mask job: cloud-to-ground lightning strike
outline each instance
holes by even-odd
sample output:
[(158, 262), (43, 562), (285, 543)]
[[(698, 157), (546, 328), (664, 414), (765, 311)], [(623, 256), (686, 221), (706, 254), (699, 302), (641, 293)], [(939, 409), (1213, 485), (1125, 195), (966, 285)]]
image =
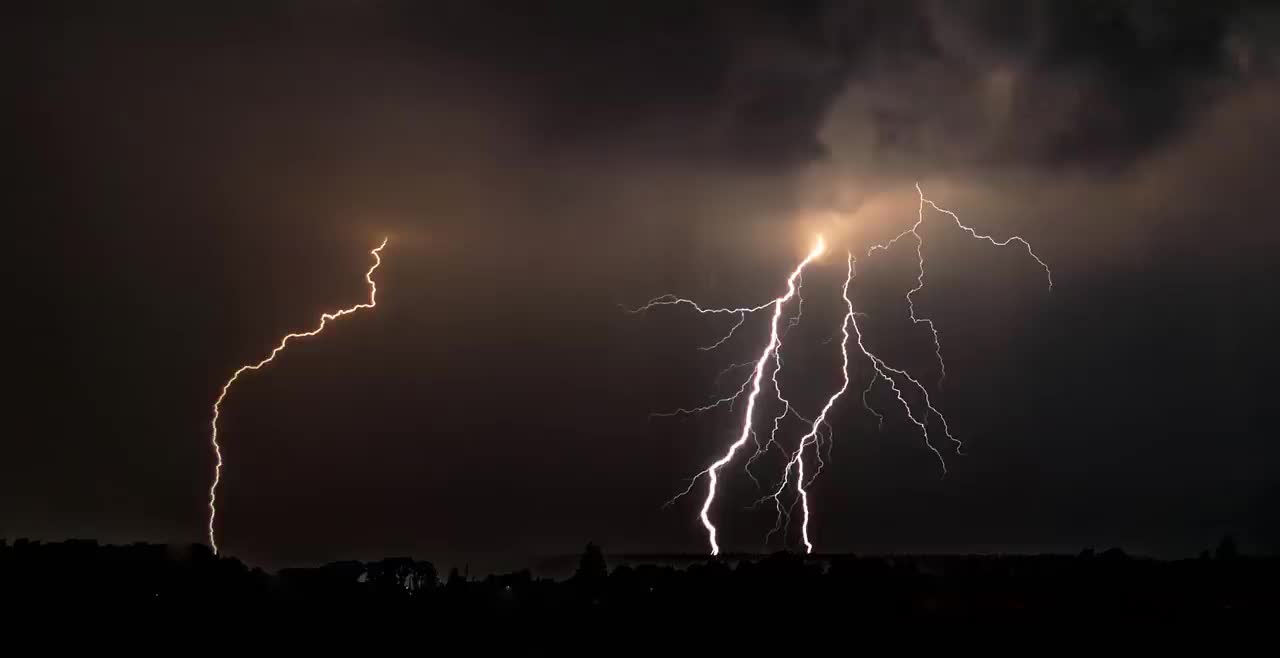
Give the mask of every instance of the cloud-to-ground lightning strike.
[[(781, 351), (783, 338), (800, 321), (802, 306), (784, 328), (780, 326), (784, 306), (795, 298), (802, 305), (799, 286), (805, 269), (824, 252), (827, 246), (820, 235), (813, 249), (789, 275), (785, 294), (757, 306), (729, 308), (705, 308), (695, 301), (668, 294), (656, 298), (630, 312), (637, 313), (666, 305), (687, 305), (701, 314), (737, 314), (737, 322), (715, 343), (698, 348), (706, 352), (724, 346), (753, 313), (773, 307), (770, 338), (754, 362), (755, 368), (733, 394), (700, 407), (684, 408), (655, 417), (698, 413), (733, 404), (747, 392), (747, 403), (739, 436), (716, 461), (693, 477), (686, 488), (669, 501), (669, 505), (689, 493), (703, 475), (709, 480), (708, 492), (698, 516), (707, 532), (712, 556), (720, 553), (716, 527), (708, 516), (717, 493), (720, 472), (749, 439), (755, 441), (756, 451), (746, 462), (747, 475), (756, 480), (750, 468), (757, 458), (774, 446), (783, 449), (778, 437), (783, 419), (792, 414), (808, 427), (793, 451), (784, 451), (787, 457), (779, 486), (757, 502), (772, 499), (779, 518), (765, 540), (790, 521), (792, 511), (798, 504), (802, 510), (801, 537), (807, 553), (813, 550), (809, 529), (809, 487), (823, 471), (822, 428), (827, 428), (828, 451), (834, 438), (827, 416), (850, 386), (850, 338), (871, 364), (872, 375), (862, 394), (863, 405), (882, 428), (885, 416), (873, 408), (868, 399), (877, 381), (887, 383), (904, 410), (906, 418), (920, 430), (927, 448), (938, 458), (944, 475), (947, 471), (946, 460), (931, 438), (929, 420), (936, 416), (944, 436), (953, 443), (957, 454), (963, 454), (963, 443), (951, 433), (947, 419), (933, 403), (927, 387), (906, 370), (890, 366), (867, 346), (858, 318), (865, 315), (856, 311), (849, 290), (856, 275), (856, 261), (851, 252), (847, 254), (845, 279), (841, 292), (845, 310), (840, 325), (843, 385), (830, 396), (812, 421), (801, 414), (783, 393), (778, 377), (783, 365)], [(915, 185), (919, 200), (917, 218), (911, 227), (884, 243), (871, 246), (867, 254), (884, 251), (910, 234), (916, 241), (917, 273), (915, 286), (905, 294), (911, 322), (929, 326), (939, 367), (939, 387), (946, 375), (939, 333), (932, 319), (918, 315), (913, 296), (924, 288), (925, 267), (922, 234), (925, 205), (950, 216), (956, 225), (972, 237), (1002, 247), (1018, 241), (1044, 270), (1051, 290), (1053, 285), (1051, 270), (1024, 238), (1015, 235), (1002, 241), (981, 233), (961, 222), (957, 215), (926, 198), (919, 184)], [(771, 362), (769, 378), (782, 411), (774, 418), (769, 440), (761, 444), (754, 426), (754, 412)], [(813, 475), (807, 475), (805, 452), (811, 445), (814, 449), (815, 467)], [(795, 470), (795, 498), (786, 506), (782, 500)], [(729, 372), (753, 362), (733, 364), (717, 376), (717, 381)], [(905, 389), (914, 391), (920, 409), (909, 400)]]
[(259, 370), (274, 360), (277, 355), (285, 349), (291, 339), (311, 337), (323, 332), (329, 321), (361, 310), (375, 307), (377, 288), (372, 276), (381, 263), (380, 251), (386, 246), (388, 239), (384, 238), (381, 244), (370, 252), (375, 261), (364, 276), (369, 286), (369, 301), (336, 311), (322, 314), (318, 326), (311, 331), (299, 333), (291, 333), (284, 336), (273, 350), (263, 359), (255, 363), (242, 366), (234, 372), (222, 387), (219, 395), (214, 403), (211, 424), (211, 442), (216, 458), (214, 477), (209, 492), (209, 508), (208, 535), (213, 552), (217, 555), (218, 549), (215, 532), (216, 506), (216, 494), (224, 464), (222, 452), (218, 440), (218, 423), (222, 403), (227, 396), (233, 383), (246, 371)]
[(781, 519), (780, 497), (787, 484), (788, 477), (793, 464), (796, 469), (796, 489), (802, 509), (802, 540), (806, 547), (806, 552), (811, 553), (813, 548), (809, 538), (808, 529), (810, 514), (808, 503), (808, 494), (805, 488), (804, 449), (810, 445), (815, 445), (815, 454), (820, 462), (820, 452), (817, 448), (818, 433), (835, 403), (845, 392), (850, 382), (848, 369), (849, 363), (848, 350), (849, 326), (854, 320), (854, 309), (847, 290), (853, 278), (853, 262), (851, 254), (848, 258), (848, 273), (842, 291), (842, 296), (847, 309), (841, 323), (841, 332), (844, 338), (841, 344), (843, 385), (830, 396), (818, 415), (811, 424), (811, 429), (800, 439), (799, 444), (791, 459), (784, 468), (782, 481), (773, 496), (778, 505), (779, 514)]
[(785, 304), (796, 296), (798, 280), (804, 268), (825, 251), (825, 241), (819, 236), (814, 246), (806, 257), (793, 271), (787, 281), (787, 289), (784, 294), (760, 306), (744, 309), (705, 309), (693, 301), (670, 295), (657, 298), (633, 312), (644, 311), (657, 305), (670, 304), (685, 304), (691, 306), (700, 313), (752, 312), (773, 306), (770, 340), (755, 362), (755, 367), (749, 380), (751, 387), (748, 397), (741, 432), (737, 441), (730, 445), (722, 457), (694, 477), (685, 493), (689, 491), (699, 478), (704, 475), (709, 479), (708, 491), (700, 514), (700, 518), (709, 535), (713, 555), (720, 553), (716, 538), (716, 528), (709, 518), (709, 512), (716, 494), (719, 471), (753, 435), (752, 420), (758, 397), (762, 389), (765, 371), (772, 359), (777, 364), (776, 351), (780, 345), (782, 332), (780, 325)]
[(825, 241), (819, 236), (814, 247), (792, 273), (787, 282), (787, 292), (772, 301), (774, 308), (770, 339), (757, 361), (752, 380), (752, 390), (748, 396), (742, 429), (737, 441), (731, 444), (723, 456), (702, 472), (709, 478), (708, 492), (700, 513), (701, 520), (708, 533), (713, 556), (718, 554), (720, 549), (716, 539), (716, 528), (709, 518), (709, 512), (716, 494), (719, 469), (732, 460), (733, 456), (750, 437), (752, 432), (752, 418), (758, 396), (761, 390), (765, 368), (780, 345), (780, 334), (779, 325), (785, 304), (797, 294), (797, 281), (805, 266), (820, 256), (825, 250)]

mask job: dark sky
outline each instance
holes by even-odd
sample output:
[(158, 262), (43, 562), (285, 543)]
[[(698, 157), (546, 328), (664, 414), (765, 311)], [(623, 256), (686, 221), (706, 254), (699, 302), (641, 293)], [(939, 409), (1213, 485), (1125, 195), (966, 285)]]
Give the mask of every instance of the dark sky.
[[(266, 567), (399, 553), (489, 567), (517, 566), (597, 540), (609, 551), (704, 551), (697, 495), (665, 510), (661, 505), (732, 440), (741, 416), (723, 411), (693, 420), (648, 420), (649, 412), (708, 401), (720, 368), (758, 353), (763, 316), (716, 354), (696, 351), (728, 326), (675, 308), (633, 317), (617, 309), (669, 291), (725, 306), (771, 299), (820, 229), (836, 250), (805, 276), (805, 320), (789, 338), (784, 384), (809, 414), (833, 387), (843, 253), (889, 237), (915, 220), (914, 183), (983, 232), (1024, 235), (1055, 271), (1053, 292), (1024, 253), (968, 240), (934, 215), (925, 224), (928, 287), (916, 299), (941, 330), (950, 375), (935, 399), (969, 449), (945, 479), (911, 425), (894, 413), (882, 432), (853, 399), (836, 408), (833, 460), (813, 490), (815, 543), (825, 551), (1073, 550), (1110, 544), (1159, 555), (1190, 555), (1231, 531), (1252, 551), (1280, 549), (1280, 449), (1275, 430), (1280, 228), (1271, 202), (1280, 147), (1280, 13), (1260, 2), (734, 2), (731, 9), (691, 2), (254, 2), (29, 3), (4, 22), (12, 124), (6, 221), (9, 382), (0, 463), (0, 536), (203, 542), (212, 455), (208, 442), (210, 406), (225, 377), (325, 311), (361, 301), (369, 249), (388, 234), (377, 310), (343, 320), (237, 384), (224, 408), (220, 542), (225, 551)], [(887, 358), (936, 378), (928, 334), (905, 317), (914, 255), (906, 248), (865, 263), (854, 291), (870, 342)], [(736, 464), (714, 512), (726, 549), (759, 550), (772, 513), (744, 509), (756, 495)]]

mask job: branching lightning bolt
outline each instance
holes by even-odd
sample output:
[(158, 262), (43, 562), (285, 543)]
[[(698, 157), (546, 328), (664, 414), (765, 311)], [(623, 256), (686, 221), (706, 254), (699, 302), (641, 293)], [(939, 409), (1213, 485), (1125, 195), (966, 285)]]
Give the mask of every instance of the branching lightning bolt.
[(722, 345), (732, 338), (737, 330), (745, 322), (747, 314), (744, 312), (740, 312), (738, 322), (730, 328), (728, 332), (714, 343), (699, 347), (699, 351), (710, 351), (714, 350)]
[(925, 269), (923, 251), (923, 238), (918, 231), (924, 221), (924, 207), (926, 203), (936, 211), (949, 215), (957, 226), (976, 239), (984, 240), (996, 246), (1006, 246), (1013, 242), (1017, 242), (1023, 245), (1031, 257), (1045, 270), (1049, 288), (1052, 289), (1052, 273), (1048, 265), (1035, 254), (1029, 242), (1018, 235), (999, 241), (988, 235), (978, 234), (976, 230), (962, 223), (954, 212), (941, 208), (925, 196), (918, 181), (915, 185), (919, 201), (917, 219), (912, 226), (885, 243), (874, 245), (868, 250), (868, 256), (879, 250), (887, 250), (902, 238), (911, 235), (915, 240), (918, 266), (916, 284), (906, 295), (910, 318), (914, 324), (926, 324), (932, 335), (935, 354), (940, 370), (938, 383), (940, 388), (946, 377), (946, 365), (942, 355), (940, 336), (933, 319), (918, 316), (914, 302), (913, 296), (924, 288)]
[(628, 313), (637, 314), (647, 311), (659, 306), (674, 305), (689, 305), (701, 314), (749, 314), (768, 308), (773, 302), (767, 302), (755, 307), (723, 308), (704, 308), (697, 302), (671, 294), (667, 294), (655, 298), (639, 307), (629, 309), (622, 306)]
[[(716, 527), (708, 516), (716, 497), (721, 470), (750, 439), (757, 449), (746, 462), (747, 475), (756, 481), (751, 465), (774, 446), (783, 451), (780, 435), (784, 419), (793, 414), (808, 426), (793, 450), (783, 452), (788, 455), (779, 485), (755, 504), (772, 499), (778, 516), (774, 526), (766, 536), (766, 540), (791, 521), (793, 509), (801, 508), (801, 536), (806, 552), (811, 552), (809, 488), (823, 470), (822, 441), (828, 441), (828, 459), (835, 436), (827, 417), (851, 384), (850, 365), (850, 341), (871, 364), (871, 375), (861, 395), (863, 405), (882, 429), (885, 418), (868, 400), (878, 381), (886, 383), (901, 405), (907, 419), (919, 429), (926, 447), (937, 457), (945, 476), (948, 466), (931, 433), (930, 420), (936, 417), (942, 435), (953, 444), (957, 454), (963, 454), (963, 443), (951, 433), (948, 420), (934, 404), (927, 387), (907, 370), (891, 366), (868, 347), (858, 319), (866, 315), (856, 311), (849, 291), (856, 274), (856, 260), (851, 252), (847, 254), (846, 275), (841, 291), (845, 312), (840, 323), (842, 385), (828, 397), (815, 418), (806, 418), (784, 394), (778, 378), (783, 366), (782, 339), (799, 324), (804, 307), (800, 287), (805, 268), (823, 254), (827, 246), (820, 235), (813, 249), (789, 275), (785, 294), (754, 307), (706, 308), (694, 301), (673, 295), (662, 295), (629, 312), (637, 313), (664, 305), (687, 305), (701, 314), (737, 314), (737, 322), (716, 342), (698, 349), (709, 351), (723, 346), (752, 314), (773, 307), (769, 340), (753, 362), (732, 364), (716, 377), (717, 384), (728, 372), (754, 364), (751, 374), (733, 394), (703, 406), (656, 415), (673, 415), (704, 412), (726, 404), (730, 409), (746, 393), (747, 403), (738, 437), (713, 463), (690, 479), (687, 487), (668, 502), (668, 506), (688, 494), (704, 475), (709, 486), (698, 516), (708, 535), (711, 555), (720, 554)], [(916, 242), (917, 272), (915, 285), (905, 295), (912, 323), (928, 325), (932, 336), (935, 356), (939, 365), (939, 387), (947, 375), (939, 332), (933, 320), (918, 314), (913, 296), (924, 288), (925, 267), (921, 229), (925, 205), (950, 216), (956, 225), (972, 237), (1002, 247), (1018, 241), (1044, 270), (1051, 290), (1052, 272), (1027, 241), (1018, 235), (1000, 241), (963, 224), (956, 214), (929, 201), (917, 183), (919, 202), (916, 221), (907, 229), (885, 243), (872, 246), (867, 253), (885, 250), (910, 235)], [(766, 369), (781, 411), (773, 417), (773, 427), (766, 442), (761, 443), (753, 423), (758, 401), (765, 383)], [(781, 326), (785, 305), (794, 299), (798, 302), (796, 314)], [(810, 475), (805, 453), (812, 446), (815, 467)], [(795, 497), (787, 504), (782, 499), (790, 489), (793, 476)]]
[[(689, 487), (668, 502), (668, 505), (688, 493), (703, 475), (709, 479), (708, 491), (699, 517), (708, 533), (712, 554), (717, 555), (720, 549), (716, 539), (716, 528), (709, 518), (709, 512), (716, 495), (719, 474), (719, 470), (733, 459), (737, 452), (754, 434), (752, 420), (767, 368), (771, 360), (778, 364), (776, 354), (781, 342), (782, 331), (780, 327), (784, 306), (797, 295), (799, 279), (804, 268), (825, 251), (825, 241), (819, 236), (813, 248), (787, 279), (787, 289), (784, 294), (759, 306), (735, 309), (707, 309), (690, 300), (669, 295), (656, 298), (633, 312), (640, 312), (658, 305), (673, 304), (689, 305), (700, 313), (749, 313), (773, 307), (769, 341), (756, 360), (752, 375), (748, 381), (750, 387), (741, 431), (738, 438), (719, 459), (691, 479)], [(734, 399), (742, 393), (740, 388)]]
[(256, 363), (244, 365), (235, 371), (222, 387), (219, 395), (213, 405), (211, 442), (216, 458), (214, 477), (209, 490), (209, 512), (208, 531), (210, 543), (214, 553), (218, 553), (215, 530), (216, 508), (216, 494), (224, 464), (222, 452), (218, 439), (218, 423), (222, 403), (233, 385), (244, 372), (259, 370), (274, 360), (277, 355), (285, 349), (291, 339), (311, 337), (323, 332), (329, 321), (361, 310), (375, 308), (377, 288), (372, 276), (381, 263), (380, 252), (386, 246), (388, 239), (384, 238), (381, 244), (370, 252), (374, 259), (374, 263), (365, 274), (365, 279), (369, 286), (369, 301), (336, 311), (322, 314), (319, 325), (312, 331), (286, 334), (274, 349), (264, 358)]
[(708, 492), (700, 512), (700, 518), (708, 533), (712, 556), (719, 554), (720, 549), (716, 539), (717, 531), (709, 517), (709, 511), (716, 495), (719, 469), (732, 460), (735, 454), (750, 437), (752, 430), (752, 421), (757, 399), (762, 387), (762, 380), (766, 366), (780, 345), (779, 323), (783, 313), (783, 306), (797, 294), (797, 282), (805, 266), (820, 256), (825, 251), (825, 241), (819, 236), (814, 247), (792, 273), (787, 282), (787, 292), (772, 302), (774, 308), (770, 339), (757, 361), (752, 381), (752, 388), (744, 415), (743, 427), (739, 437), (720, 458), (702, 472), (709, 478)]
[(666, 412), (652, 412), (649, 417), (670, 417), (682, 415), (692, 415), (702, 413), (716, 408), (722, 405), (727, 405), (731, 410), (734, 403), (747, 389), (752, 380), (748, 376), (734, 394), (720, 398), (706, 405), (689, 408), (678, 408), (672, 411)]
[(874, 385), (877, 380), (876, 375), (869, 378), (867, 387), (862, 391), (862, 400), (864, 408), (870, 413), (876, 417), (877, 421), (877, 427), (883, 430), (884, 420), (884, 416), (872, 407), (867, 397), (873, 389)]
[[(889, 384), (902, 406), (909, 420), (920, 428), (927, 448), (937, 456), (945, 475), (947, 467), (942, 455), (932, 443), (930, 439), (927, 424), (927, 416), (924, 420), (916, 416), (894, 378), (885, 373), (887, 371), (902, 377), (912, 383), (921, 394), (927, 410), (940, 418), (946, 436), (954, 442), (959, 452), (963, 444), (951, 435), (946, 419), (931, 403), (927, 390), (920, 382), (904, 370), (891, 367), (867, 348), (855, 314), (848, 317), (848, 325), (853, 329), (856, 343), (863, 355), (870, 360), (877, 377)], [(848, 258), (849, 280), (855, 275), (855, 260), (850, 253)], [(883, 416), (873, 411), (879, 420), (883, 423)], [(872, 378), (873, 385), (877, 378)], [(846, 285), (846, 302), (848, 302)]]
[[(782, 368), (783, 363), (780, 352), (781, 342), (773, 355), (774, 366), (771, 378), (777, 401), (782, 404), (782, 411), (773, 418), (773, 427), (768, 441), (763, 444), (756, 442), (756, 450), (746, 462), (743, 468), (759, 489), (759, 482), (751, 468), (755, 461), (769, 450), (772, 446), (778, 446), (781, 450), (781, 445), (777, 440), (777, 435), (781, 428), (782, 421), (789, 416), (794, 416), (807, 424), (813, 423), (797, 411), (792, 403), (782, 395), (782, 388), (778, 381), (778, 375)], [(799, 314), (789, 322), (788, 330), (798, 324)], [(799, 291), (799, 282), (797, 282), (797, 295)]]
[(805, 488), (804, 449), (810, 445), (814, 445), (816, 459), (821, 462), (820, 450), (818, 448), (818, 433), (835, 403), (845, 392), (849, 384), (849, 358), (847, 349), (850, 323), (854, 321), (855, 312), (847, 291), (854, 275), (852, 255), (848, 259), (848, 274), (845, 281), (842, 294), (847, 310), (841, 322), (841, 331), (843, 338), (841, 345), (843, 383), (839, 390), (830, 396), (818, 415), (811, 424), (811, 429), (800, 439), (799, 444), (791, 459), (784, 468), (782, 481), (773, 495), (779, 514), (779, 523), (775, 524), (774, 531), (780, 527), (783, 513), (780, 502), (780, 497), (787, 485), (789, 474), (794, 465), (796, 471), (796, 490), (803, 514), (802, 519), (802, 539), (808, 554), (814, 550), (809, 538), (808, 529), (810, 514), (808, 503), (808, 493)]

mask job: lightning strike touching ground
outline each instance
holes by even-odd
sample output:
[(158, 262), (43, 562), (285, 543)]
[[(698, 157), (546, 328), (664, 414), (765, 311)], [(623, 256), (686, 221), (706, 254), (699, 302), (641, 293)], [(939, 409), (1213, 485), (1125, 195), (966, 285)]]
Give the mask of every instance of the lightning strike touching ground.
[[(801, 537), (807, 553), (813, 550), (809, 527), (810, 513), (808, 489), (821, 473), (825, 464), (822, 454), (823, 431), (825, 426), (829, 460), (835, 436), (827, 417), (850, 386), (850, 339), (871, 364), (871, 377), (862, 392), (862, 404), (883, 429), (885, 416), (874, 408), (869, 399), (877, 381), (884, 381), (902, 406), (907, 419), (920, 430), (926, 447), (938, 458), (944, 476), (947, 472), (946, 460), (933, 441), (929, 421), (936, 416), (942, 435), (954, 444), (955, 453), (963, 455), (963, 443), (951, 433), (948, 420), (934, 404), (927, 387), (907, 371), (890, 365), (868, 348), (858, 319), (866, 315), (856, 311), (849, 291), (856, 274), (856, 260), (851, 252), (847, 254), (846, 275), (841, 292), (844, 310), (840, 326), (842, 385), (831, 394), (812, 421), (804, 416), (784, 394), (778, 378), (783, 366), (781, 351), (783, 338), (800, 323), (804, 306), (800, 288), (805, 268), (825, 252), (826, 246), (820, 235), (813, 249), (789, 275), (785, 294), (757, 306), (730, 308), (705, 308), (696, 302), (670, 294), (657, 297), (629, 313), (637, 313), (668, 305), (687, 305), (701, 314), (737, 314), (737, 322), (715, 343), (698, 349), (708, 351), (721, 347), (742, 327), (748, 316), (773, 306), (769, 340), (753, 362), (733, 364), (718, 374), (716, 383), (729, 372), (754, 363), (754, 369), (733, 394), (703, 406), (653, 416), (701, 413), (726, 404), (730, 409), (746, 392), (747, 404), (738, 438), (712, 464), (692, 477), (684, 490), (667, 502), (668, 506), (688, 494), (704, 475), (709, 481), (707, 493), (698, 516), (707, 533), (712, 556), (720, 553), (716, 527), (708, 516), (716, 498), (720, 473), (749, 439), (755, 443), (756, 451), (746, 460), (745, 471), (759, 485), (751, 466), (774, 446), (788, 456), (779, 485), (755, 504), (772, 499), (778, 518), (764, 540), (789, 524), (795, 507), (801, 508)], [(928, 325), (932, 336), (935, 356), (939, 365), (939, 387), (947, 375), (939, 333), (933, 319), (918, 315), (913, 295), (923, 290), (925, 273), (923, 238), (919, 230), (923, 223), (925, 205), (950, 216), (956, 225), (971, 236), (1001, 247), (1018, 241), (1045, 271), (1052, 290), (1052, 272), (1034, 252), (1029, 243), (1018, 235), (999, 241), (962, 223), (955, 213), (941, 208), (925, 197), (921, 187), (916, 185), (919, 201), (917, 217), (912, 226), (885, 243), (874, 245), (867, 252), (885, 251), (907, 235), (915, 238), (917, 263), (916, 284), (905, 295), (912, 323)], [(773, 417), (773, 427), (766, 442), (761, 443), (753, 422), (767, 370), (781, 411)], [(792, 451), (784, 450), (779, 436), (788, 415), (797, 417), (808, 427)], [(796, 299), (797, 313), (781, 326), (785, 304)], [(812, 446), (815, 467), (809, 476), (804, 453)], [(793, 469), (795, 498), (784, 505), (783, 497), (790, 488)]]
[(748, 398), (747, 407), (744, 415), (743, 428), (738, 440), (733, 443), (722, 457), (703, 471), (709, 479), (708, 491), (700, 513), (701, 520), (708, 533), (712, 555), (717, 555), (720, 550), (716, 537), (717, 532), (709, 517), (709, 511), (715, 498), (719, 469), (732, 460), (736, 452), (749, 439), (752, 429), (752, 420), (757, 398), (761, 390), (764, 370), (771, 357), (775, 354), (780, 344), (779, 325), (784, 305), (797, 293), (797, 281), (805, 266), (821, 255), (825, 249), (825, 241), (819, 236), (814, 247), (789, 277), (787, 292), (773, 301), (774, 310), (769, 341), (758, 360), (754, 372), (752, 390)]
[(274, 349), (264, 358), (256, 363), (242, 366), (234, 372), (222, 387), (220, 393), (213, 406), (211, 443), (216, 457), (216, 462), (213, 482), (210, 487), (208, 533), (211, 546), (214, 554), (218, 553), (215, 531), (216, 507), (216, 494), (224, 462), (218, 438), (218, 423), (222, 403), (227, 396), (233, 383), (245, 372), (259, 370), (274, 360), (277, 355), (285, 349), (291, 339), (316, 336), (326, 328), (327, 322), (363, 309), (375, 308), (377, 288), (372, 276), (381, 263), (380, 253), (389, 240), (385, 237), (381, 244), (370, 252), (374, 259), (374, 263), (365, 274), (365, 279), (370, 288), (369, 301), (336, 311), (322, 314), (319, 325), (311, 331), (285, 335)]
[(852, 254), (850, 254), (847, 261), (848, 272), (842, 290), (842, 295), (847, 310), (841, 321), (841, 331), (843, 338), (841, 345), (843, 383), (838, 391), (831, 395), (811, 425), (809, 432), (802, 437), (792, 458), (784, 468), (783, 479), (773, 497), (777, 502), (787, 484), (787, 478), (792, 466), (796, 466), (796, 489), (802, 509), (802, 540), (805, 545), (807, 553), (812, 553), (813, 547), (809, 537), (808, 528), (810, 513), (808, 502), (808, 494), (805, 488), (804, 463), (803, 453), (806, 447), (814, 445), (816, 458), (821, 461), (818, 439), (819, 430), (836, 401), (845, 393), (850, 381), (848, 369), (849, 363), (848, 350), (849, 326), (854, 320), (855, 312), (847, 291), (854, 275)]
[(758, 397), (763, 387), (764, 374), (769, 362), (773, 359), (780, 344), (780, 324), (785, 304), (797, 295), (797, 282), (804, 268), (825, 251), (825, 241), (819, 236), (814, 246), (806, 257), (792, 272), (787, 281), (787, 291), (782, 295), (762, 305), (748, 309), (704, 309), (694, 302), (670, 295), (654, 299), (636, 312), (646, 310), (656, 305), (681, 303), (692, 306), (700, 313), (755, 311), (773, 306), (770, 340), (756, 361), (750, 382), (751, 386), (740, 435), (729, 447), (722, 457), (694, 477), (687, 489), (668, 502), (673, 502), (687, 493), (701, 476), (705, 475), (709, 480), (708, 492), (699, 517), (708, 533), (712, 555), (718, 554), (720, 549), (716, 539), (716, 528), (709, 518), (709, 512), (716, 494), (719, 470), (731, 460), (737, 452), (753, 435), (752, 421)]

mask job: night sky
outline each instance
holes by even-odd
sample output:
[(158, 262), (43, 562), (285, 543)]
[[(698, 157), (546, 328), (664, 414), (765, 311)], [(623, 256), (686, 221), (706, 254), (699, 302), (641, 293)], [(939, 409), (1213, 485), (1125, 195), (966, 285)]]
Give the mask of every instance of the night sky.
[[(393, 2), (256, 0), (252, 2), (29, 3), (4, 22), (11, 118), (5, 260), (8, 382), (0, 443), (0, 536), (203, 543), (213, 457), (207, 436), (212, 401), (232, 370), (263, 357), (285, 332), (311, 329), (320, 313), (364, 301), (368, 251), (387, 235), (376, 309), (341, 320), (236, 384), (223, 409), (219, 542), (225, 552), (268, 567), (403, 554), (478, 567), (523, 566), (596, 540), (609, 552), (706, 551), (696, 496), (661, 507), (736, 436), (741, 407), (691, 419), (648, 419), (649, 412), (704, 403), (732, 387), (719, 369), (757, 356), (768, 327), (762, 315), (716, 353), (697, 351), (733, 324), (671, 307), (635, 317), (619, 309), (670, 291), (715, 305), (755, 305), (774, 297), (820, 230), (833, 251), (804, 276), (805, 319), (789, 337), (783, 379), (797, 405), (812, 415), (835, 384), (844, 250), (859, 254), (914, 222), (918, 180), (930, 198), (985, 233), (1024, 236), (1055, 271), (1053, 291), (1023, 251), (972, 241), (933, 214), (924, 223), (928, 277), (916, 303), (940, 329), (949, 376), (939, 391), (928, 331), (906, 318), (915, 257), (908, 246), (863, 262), (853, 292), (869, 342), (886, 358), (918, 371), (968, 450), (946, 475), (882, 389), (872, 398), (888, 417), (882, 432), (853, 396), (835, 408), (833, 461), (810, 491), (819, 551), (1033, 551), (1115, 546), (1160, 556), (1192, 555), (1232, 532), (1246, 551), (1280, 551), (1280, 443), (1275, 430), (1280, 230), (1273, 202), (1280, 135), (1280, 12), (1262, 2), (790, 2), (714, 5), (684, 2)], [(727, 550), (760, 551), (773, 511), (745, 509), (756, 496), (738, 461), (713, 512)], [(866, 362), (854, 362), (855, 387), (866, 383)]]

